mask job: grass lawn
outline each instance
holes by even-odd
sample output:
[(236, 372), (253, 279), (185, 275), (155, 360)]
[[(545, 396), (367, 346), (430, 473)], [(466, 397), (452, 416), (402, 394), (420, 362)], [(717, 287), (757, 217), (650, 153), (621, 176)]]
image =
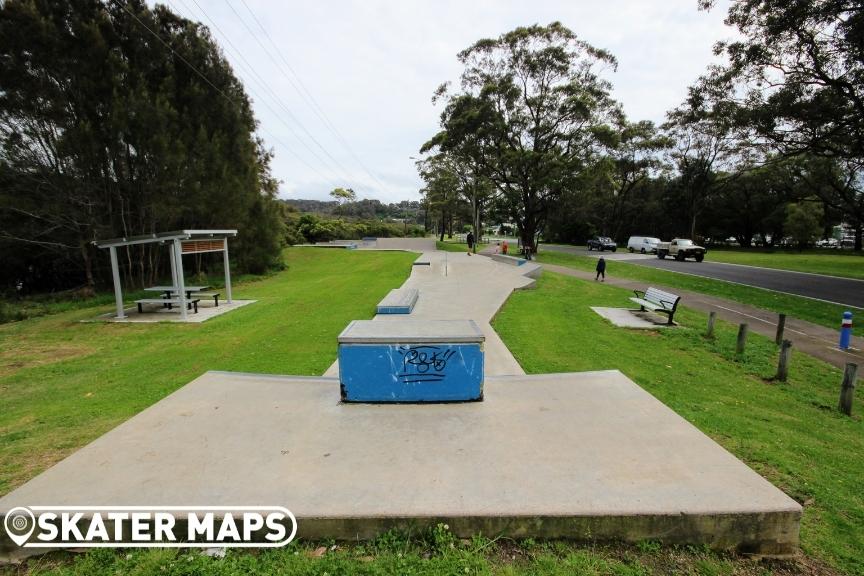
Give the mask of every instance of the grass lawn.
[(619, 369), (806, 507), (801, 533), (803, 551), (851, 573), (864, 574), (864, 494), (860, 488), (864, 472), (864, 427), (861, 416), (864, 405), (859, 394), (851, 419), (836, 411), (841, 371), (803, 354), (793, 353), (789, 383), (783, 384), (770, 381), (776, 369), (777, 349), (770, 340), (751, 333), (744, 358), (735, 359), (736, 329), (728, 324), (719, 327), (715, 341), (706, 341), (700, 333), (707, 317), (683, 308), (675, 317), (686, 328), (660, 331), (633, 331), (614, 328), (588, 308), (592, 305), (626, 307), (630, 291), (547, 272), (538, 282), (538, 290), (515, 292), (497, 317), (493, 325), (528, 373)]
[(864, 255), (855, 253), (851, 251), (829, 250), (809, 250), (802, 252), (791, 250), (776, 250), (772, 251), (755, 249), (748, 250), (710, 249), (706, 258), (710, 261), (747, 265), (788, 270), (860, 279), (864, 279)]
[[(767, 310), (770, 310), (827, 327), (838, 328), (843, 313), (848, 307), (841, 306), (807, 298), (736, 284), (719, 280), (639, 266), (622, 261), (607, 261), (607, 275), (644, 281), (725, 298)], [(564, 266), (593, 273), (597, 260), (591, 257), (560, 252), (542, 251), (537, 256), (537, 261)], [(858, 325), (853, 328), (855, 336), (864, 336), (864, 326)]]
[[(848, 573), (864, 574), (864, 497), (859, 485), (864, 471), (864, 434), (860, 417), (849, 419), (835, 412), (841, 372), (825, 364), (794, 352), (788, 385), (765, 381), (773, 373), (777, 350), (770, 341), (752, 334), (745, 358), (734, 359), (735, 329), (720, 322), (714, 342), (685, 326), (704, 326), (704, 317), (683, 308), (676, 317), (685, 327), (668, 331), (639, 332), (615, 329), (588, 309), (589, 305), (626, 306), (627, 290), (548, 273), (540, 279), (537, 290), (516, 292), (496, 317), (495, 326), (529, 373), (618, 368), (806, 506), (802, 530), (803, 548), (810, 556), (801, 563), (756, 562), (692, 547), (672, 547), (649, 541), (634, 546), (475, 539), (459, 541), (444, 526), (419, 534), (388, 533), (366, 543), (297, 542), (282, 550), (244, 552), (232, 550), (221, 560), (182, 550), (96, 550), (80, 556), (57, 554), (32, 561), (22, 568), (0, 567), (0, 574), (112, 575), (117, 574), (189, 575), (194, 574), (499, 574), (504, 575), (579, 574), (600, 575), (697, 574), (712, 575), (833, 574), (832, 565)], [(5, 492), (208, 369), (320, 375), (335, 357), (336, 336), (350, 319), (370, 317), (378, 300), (408, 275), (414, 255), (395, 252), (370, 253), (293, 248), (287, 252), (290, 270), (270, 278), (236, 287), (238, 297), (256, 299), (260, 302), (200, 325), (121, 325), (76, 323), (98, 311), (84, 310), (0, 326), (0, 394), (6, 403), (0, 417), (0, 492)], [(854, 408), (857, 415), (864, 409), (859, 399)]]
[(237, 285), (233, 295), (239, 299), (256, 299), (256, 303), (200, 324), (135, 324), (79, 323), (81, 319), (93, 317), (109, 308), (86, 308), (0, 326), (0, 454), (0, 495), (7, 492), (206, 371), (226, 370), (320, 376), (336, 358), (336, 337), (352, 319), (372, 318), (378, 300), (408, 277), (415, 254), (400, 252), (377, 253), (303, 248), (286, 250), (287, 271), (261, 280)]

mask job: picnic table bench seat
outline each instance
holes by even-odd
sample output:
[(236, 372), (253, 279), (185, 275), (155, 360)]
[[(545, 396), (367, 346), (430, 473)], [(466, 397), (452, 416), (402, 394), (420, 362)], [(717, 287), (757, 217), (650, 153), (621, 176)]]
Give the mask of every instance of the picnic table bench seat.
[(680, 296), (652, 287), (644, 291), (634, 290), (635, 297), (629, 299), (639, 305), (642, 311), (649, 310), (656, 313), (666, 314), (668, 317), (668, 324), (672, 326), (674, 314), (680, 300)]
[[(139, 313), (143, 313), (143, 304), (158, 304), (166, 307), (171, 310), (174, 305), (180, 306), (181, 302), (179, 298), (148, 298), (146, 299), (140, 299), (135, 301)], [(198, 304), (201, 299), (191, 299), (186, 301), (187, 309), (192, 309), (194, 306), (194, 312), (198, 313)]]
[(201, 298), (199, 299), (208, 298), (214, 298), (214, 306), (218, 307), (219, 304), (218, 301), (221, 294), (215, 291), (198, 291), (191, 294), (192, 298)]

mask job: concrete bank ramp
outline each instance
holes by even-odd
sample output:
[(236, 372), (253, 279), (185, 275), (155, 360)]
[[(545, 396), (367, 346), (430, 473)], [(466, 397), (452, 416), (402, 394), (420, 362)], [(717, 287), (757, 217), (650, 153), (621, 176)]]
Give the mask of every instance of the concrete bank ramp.
[[(340, 404), (338, 382), (333, 379), (209, 372), (109, 432), (0, 500), (0, 514), (20, 505), (284, 505), (298, 517), (298, 538), (366, 539), (394, 526), (417, 529), (445, 521), (459, 538), (473, 535), (639, 541), (650, 539), (767, 554), (791, 553), (798, 544), (799, 505), (618, 371), (486, 378), (486, 400), (475, 403), (420, 405)], [(0, 557), (34, 551), (13, 546), (3, 531)]]

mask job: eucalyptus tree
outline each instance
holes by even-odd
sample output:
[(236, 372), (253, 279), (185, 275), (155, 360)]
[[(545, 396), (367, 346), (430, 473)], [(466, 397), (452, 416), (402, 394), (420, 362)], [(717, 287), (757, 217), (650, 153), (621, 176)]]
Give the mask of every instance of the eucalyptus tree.
[(428, 158), (417, 162), (417, 166), (425, 185), (420, 191), (424, 198), (427, 213), (438, 213), (438, 232), (443, 242), (448, 222), (452, 234), (452, 219), (458, 203), (460, 182), (459, 176), (448, 158), (442, 154), (437, 154)]
[(613, 144), (608, 151), (604, 164), (610, 192), (605, 203), (606, 228), (600, 231), (605, 235), (609, 235), (616, 239), (623, 240), (621, 233), (625, 224), (631, 215), (641, 204), (634, 197), (647, 179), (656, 174), (665, 166), (660, 153), (668, 148), (674, 143), (668, 135), (660, 133), (651, 121), (628, 122), (623, 118), (615, 127)]
[(445, 99), (446, 104), (441, 116), (441, 131), (424, 148), (438, 147), (442, 152), (469, 159), (477, 174), (489, 180), (497, 190), (503, 207), (517, 225), (524, 246), (532, 250), (547, 217), (567, 187), (573, 185), (578, 174), (603, 145), (611, 142), (614, 133), (607, 125), (621, 114), (610, 95), (611, 85), (601, 74), (616, 67), (616, 59), (610, 54), (578, 39), (574, 33), (558, 22), (546, 26), (520, 27), (497, 38), (480, 40), (459, 54), (459, 60), (464, 66), (459, 91), (451, 94), (447, 85), (440, 87), (436, 97)]
[[(754, 138), (788, 156), (803, 154), (830, 159), (843, 174), (844, 187), (824, 199), (839, 204), (856, 224), (856, 249), (861, 249), (864, 217), (864, 79), (864, 16), (864, 2), (859, 0), (733, 0), (725, 22), (739, 31), (739, 38), (716, 45), (716, 52), (728, 57), (725, 64), (712, 67), (694, 88), (702, 94), (721, 94), (738, 107), (734, 116), (738, 125), (749, 130)], [(702, 8), (710, 8), (715, 0), (698, 0)]]

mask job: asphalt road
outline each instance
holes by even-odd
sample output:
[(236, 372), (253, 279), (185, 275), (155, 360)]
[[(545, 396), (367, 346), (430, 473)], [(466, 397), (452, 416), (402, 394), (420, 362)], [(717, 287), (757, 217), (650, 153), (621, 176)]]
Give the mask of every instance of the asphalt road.
[(556, 251), (596, 257), (603, 256), (609, 261), (625, 261), (631, 264), (733, 282), (780, 292), (813, 298), (843, 305), (864, 309), (864, 281), (859, 280), (757, 267), (710, 262), (711, 253), (706, 254), (706, 260), (701, 263), (690, 260), (680, 262), (669, 258), (662, 260), (652, 255), (631, 254), (624, 250), (620, 250), (615, 253), (588, 251), (583, 247), (552, 245), (541, 245), (541, 251)]

